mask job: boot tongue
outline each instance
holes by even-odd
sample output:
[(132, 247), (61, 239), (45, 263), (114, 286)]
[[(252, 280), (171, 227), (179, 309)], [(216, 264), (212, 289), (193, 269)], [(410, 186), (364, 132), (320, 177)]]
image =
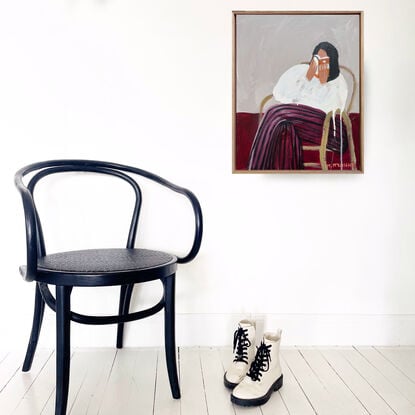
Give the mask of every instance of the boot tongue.
[(248, 321), (240, 321), (239, 324), (239, 326), (245, 329), (252, 329), (253, 331), (254, 327), (254, 324), (252, 322)]
[(264, 335), (263, 340), (266, 345), (270, 345), (273, 346), (280, 342), (281, 336), (281, 330), (279, 330), (275, 333), (264, 333)]
[(263, 339), (264, 344), (269, 347), (269, 365), (271, 369), (277, 367), (279, 367), (279, 353), (281, 337), (281, 332), (280, 330), (276, 333), (265, 333)]
[(241, 322), (240, 321), (239, 326), (247, 331), (248, 338), (252, 341), (253, 338), (255, 334), (255, 328), (253, 324), (249, 322)]
[(265, 337), (264, 336), (263, 341), (266, 346), (272, 346), (272, 347), (276, 346), (276, 345), (278, 341), (272, 338), (269, 338)]

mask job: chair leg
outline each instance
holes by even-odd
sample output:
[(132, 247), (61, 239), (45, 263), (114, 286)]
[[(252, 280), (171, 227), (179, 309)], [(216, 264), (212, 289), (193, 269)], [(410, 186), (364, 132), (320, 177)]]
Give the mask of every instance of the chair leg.
[(173, 398), (178, 399), (181, 397), (178, 378), (176, 356), (175, 333), (175, 274), (163, 280), (165, 305), (165, 350), (167, 367), (171, 390)]
[[(119, 315), (128, 314), (134, 285), (130, 284), (121, 286), (120, 298), (119, 309)], [(124, 323), (118, 323), (117, 332), (117, 336), (116, 347), (120, 349), (123, 347), (123, 343)]]
[(66, 413), (69, 385), (70, 363), (70, 303), (71, 287), (61, 286), (56, 286), (56, 332), (57, 336), (56, 341), (56, 390), (55, 415), (65, 415)]
[(29, 371), (31, 368), (39, 337), (42, 324), (45, 306), (45, 303), (40, 292), (38, 283), (36, 283), (35, 300), (33, 320), (31, 333), (28, 345), (27, 350), (22, 369), (23, 373)]

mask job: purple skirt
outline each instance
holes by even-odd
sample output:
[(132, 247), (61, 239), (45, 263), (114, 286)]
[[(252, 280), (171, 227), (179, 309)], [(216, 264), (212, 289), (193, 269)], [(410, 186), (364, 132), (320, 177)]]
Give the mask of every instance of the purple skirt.
[[(269, 108), (265, 113), (259, 126), (251, 148), (248, 165), (248, 170), (304, 170), (302, 145), (320, 145), (326, 113), (319, 109), (299, 104), (279, 104)], [(336, 129), (333, 128), (333, 121), (331, 119), (327, 148), (338, 153), (344, 153), (348, 146), (347, 133), (344, 122), (340, 128), (341, 117), (337, 114), (335, 118)]]

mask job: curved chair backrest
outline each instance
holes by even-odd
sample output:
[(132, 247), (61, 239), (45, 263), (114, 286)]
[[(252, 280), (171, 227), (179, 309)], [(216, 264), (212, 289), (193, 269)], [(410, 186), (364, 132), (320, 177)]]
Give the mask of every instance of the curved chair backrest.
[(356, 79), (354, 73), (347, 67), (343, 65), (339, 66), (343, 73), (347, 73), (350, 79), (349, 86), (351, 82), (351, 94), (349, 90), (348, 98), (347, 113), (350, 113), (356, 92)]
[[(127, 240), (127, 248), (134, 248), (137, 229), (142, 199), (141, 189), (131, 175), (138, 175), (144, 177), (188, 198), (192, 206), (195, 217), (195, 233), (192, 247), (187, 255), (183, 257), (178, 257), (178, 263), (185, 263), (191, 261), (197, 254), (200, 248), (203, 229), (202, 214), (199, 202), (192, 192), (176, 185), (150, 172), (130, 166), (108, 162), (91, 160), (51, 160), (28, 165), (20, 169), (15, 176), (15, 184), (21, 195), (24, 207), (26, 227), (27, 265), (23, 275), (25, 279), (30, 281), (34, 279), (36, 274), (38, 258), (46, 254), (45, 243), (41, 224), (33, 196), (33, 192), (38, 182), (43, 178), (52, 174), (67, 172), (87, 172), (104, 174), (120, 178), (131, 185), (135, 193), (135, 202)], [(24, 177), (32, 172), (33, 175), (26, 186), (24, 182)]]

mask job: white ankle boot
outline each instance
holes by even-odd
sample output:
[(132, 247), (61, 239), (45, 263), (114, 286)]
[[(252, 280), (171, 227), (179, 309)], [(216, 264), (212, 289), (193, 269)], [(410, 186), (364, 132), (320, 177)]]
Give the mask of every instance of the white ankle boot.
[(265, 404), (269, 399), (273, 391), (280, 389), (283, 383), (283, 376), (281, 372), (279, 353), (281, 337), (281, 330), (278, 330), (277, 333), (265, 333), (264, 338), (257, 350), (255, 358), (246, 376), (234, 390), (231, 395), (231, 401), (236, 404), (244, 406), (255, 406)]
[(250, 320), (241, 320), (238, 325), (238, 329), (235, 331), (234, 336), (233, 344), (234, 358), (232, 363), (224, 375), (224, 383), (226, 387), (233, 388), (240, 383), (245, 376), (255, 356), (255, 322)]

